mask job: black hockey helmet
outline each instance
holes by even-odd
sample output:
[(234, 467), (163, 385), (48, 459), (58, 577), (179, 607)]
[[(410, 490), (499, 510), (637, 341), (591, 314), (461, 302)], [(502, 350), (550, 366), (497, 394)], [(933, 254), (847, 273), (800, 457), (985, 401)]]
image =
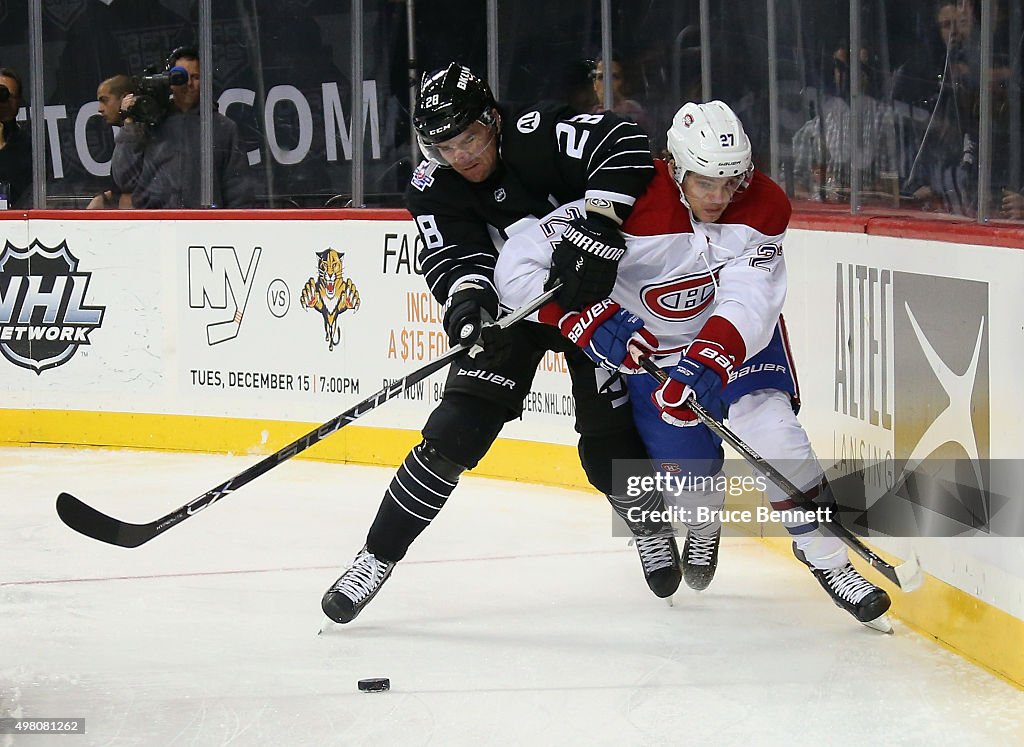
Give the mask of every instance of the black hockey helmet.
[(495, 123), (492, 111), (495, 101), (488, 85), (467, 68), (453, 61), (448, 67), (425, 74), (422, 78), (413, 117), (413, 122), (421, 146), (429, 157), (434, 157), (429, 147), (457, 136), (467, 129), (475, 120), (489, 126)]

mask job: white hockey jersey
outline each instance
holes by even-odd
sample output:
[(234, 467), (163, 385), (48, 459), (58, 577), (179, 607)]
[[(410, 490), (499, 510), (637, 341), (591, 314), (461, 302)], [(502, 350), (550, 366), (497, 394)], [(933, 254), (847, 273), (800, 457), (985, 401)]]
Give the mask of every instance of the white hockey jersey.
[[(769, 344), (786, 296), (787, 280), (782, 245), (792, 208), (783, 190), (757, 170), (747, 190), (729, 206), (716, 224), (693, 220), (664, 161), (657, 160), (655, 178), (637, 202), (623, 229), (628, 249), (619, 264), (617, 279), (610, 298), (644, 319), (645, 325), (659, 340), (659, 355), (678, 354), (694, 339), (712, 315), (723, 317), (737, 330), (745, 346), (739, 359), (748, 358)], [(495, 271), (496, 284), (503, 306), (516, 309), (541, 293), (548, 277), (552, 251), (566, 223), (584, 212), (582, 200), (559, 207), (538, 223), (510, 238), (501, 250)]]

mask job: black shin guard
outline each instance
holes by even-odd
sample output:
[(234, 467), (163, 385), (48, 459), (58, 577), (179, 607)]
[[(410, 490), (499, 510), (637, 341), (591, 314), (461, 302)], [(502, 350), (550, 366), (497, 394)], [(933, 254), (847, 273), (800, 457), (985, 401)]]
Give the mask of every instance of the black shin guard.
[(669, 535), (673, 531), (671, 523), (665, 520), (665, 505), (661, 491), (651, 490), (634, 497), (615, 494), (613, 482), (613, 462), (618, 459), (648, 463), (647, 453), (638, 433), (630, 427), (622, 431), (598, 436), (592, 435), (581, 436), (578, 448), (582, 465), (592, 485), (606, 496), (613, 509), (623, 520), (635, 536)]
[(373, 554), (390, 561), (400, 561), (416, 537), (431, 523), (453, 491), (462, 472), (473, 468), (486, 453), (508, 418), (508, 410), (499, 403), (461, 393), (445, 394), (440, 405), (432, 412), (423, 429), (424, 440), (409, 453), (390, 484), (367, 538), (367, 549)]
[(658, 535), (668, 535), (674, 533), (671, 524), (665, 520), (665, 505), (660, 491), (651, 490), (634, 497), (606, 494), (607, 499), (617, 514), (626, 524), (634, 536), (643, 537)]
[(459, 477), (465, 468), (448, 460), (424, 440), (409, 453), (393, 478), (367, 536), (367, 549), (376, 556), (392, 562), (401, 560), (416, 537), (431, 523), (455, 488)]

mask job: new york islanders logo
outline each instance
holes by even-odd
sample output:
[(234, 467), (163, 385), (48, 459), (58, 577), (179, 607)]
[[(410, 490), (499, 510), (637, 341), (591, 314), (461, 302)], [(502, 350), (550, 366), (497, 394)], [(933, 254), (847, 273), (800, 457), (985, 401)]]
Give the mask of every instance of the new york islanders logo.
[(47, 247), (35, 239), (27, 248), (18, 248), (8, 241), (0, 255), (0, 352), (15, 365), (41, 373), (45, 370), (67, 363), (81, 345), (91, 345), (89, 334), (101, 325), (106, 307), (85, 306), (85, 298), (92, 274), (78, 271), (79, 260), (73, 256), (63, 240), (55, 249)]
[(318, 272), (316, 277), (309, 278), (304, 287), (300, 298), (303, 308), (315, 309), (322, 315), (326, 341), (331, 351), (340, 343), (342, 335), (339, 320), (340, 315), (349, 310), (357, 310), (360, 304), (359, 293), (353, 281), (343, 277), (343, 254), (332, 248), (318, 253)]

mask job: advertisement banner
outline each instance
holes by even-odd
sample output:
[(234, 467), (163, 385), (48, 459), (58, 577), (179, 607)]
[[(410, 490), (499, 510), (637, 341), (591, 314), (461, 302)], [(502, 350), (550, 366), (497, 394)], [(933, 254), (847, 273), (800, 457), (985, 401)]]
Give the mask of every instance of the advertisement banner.
[[(252, 220), (112, 221), (38, 220), (10, 225), (29, 229), (10, 234), (0, 264), (4, 318), (0, 338), (11, 407), (212, 416), (320, 423), (448, 351), (440, 304), (428, 292), (416, 262), (418, 236), (412, 224), (402, 221)], [(551, 353), (542, 360), (522, 418), (509, 424), (502, 434), (509, 438), (575, 444), (574, 407), (564, 357)], [(419, 429), (443, 394), (444, 374), (440, 373), (414, 386), (361, 423), (373, 427)]]

